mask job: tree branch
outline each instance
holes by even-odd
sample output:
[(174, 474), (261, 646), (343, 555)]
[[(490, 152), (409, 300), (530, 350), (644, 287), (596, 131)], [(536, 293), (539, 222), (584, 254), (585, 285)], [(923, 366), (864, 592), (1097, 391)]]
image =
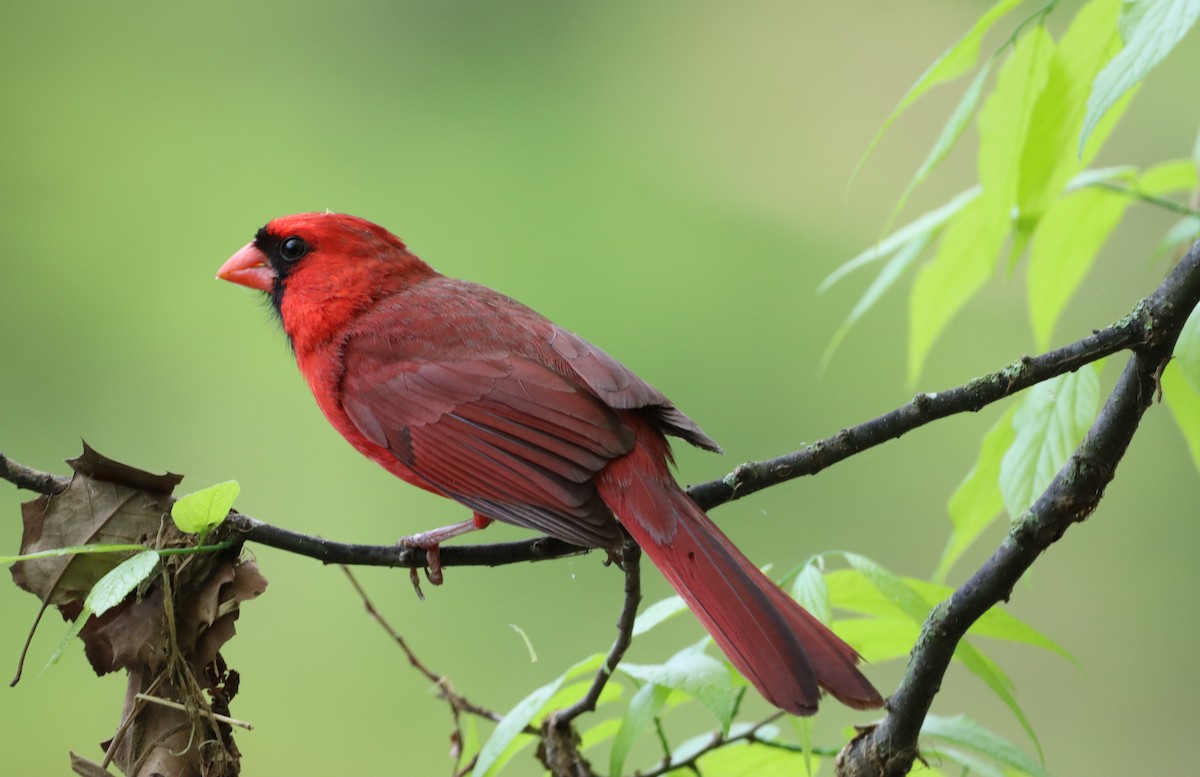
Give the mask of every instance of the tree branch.
[[(972, 412), (1042, 382), (1119, 351), (1148, 345), (1157, 330), (1150, 303), (1160, 292), (1139, 302), (1130, 314), (1107, 328), (1061, 348), (1035, 357), (1024, 356), (1002, 369), (942, 392), (918, 394), (905, 405), (793, 452), (775, 458), (741, 464), (723, 478), (690, 487), (687, 492), (705, 511), (801, 476), (812, 475), (865, 450), (901, 436), (931, 422), (962, 412)], [(426, 567), (424, 550), (394, 546), (341, 543), (284, 529), (234, 511), (220, 529), (220, 537), (239, 534), (242, 539), (320, 560), (324, 563), (413, 568)], [(548, 537), (486, 545), (447, 545), (441, 549), (441, 566), (491, 566), (545, 560), (584, 553), (588, 550)], [(46, 494), (62, 491), (69, 479), (26, 467), (0, 453), (0, 477), (22, 488)]]
[(997, 603), (1008, 600), (1014, 586), (1035, 560), (1073, 524), (1085, 520), (1096, 508), (1147, 409), (1159, 391), (1159, 381), (1187, 317), (1200, 301), (1200, 242), (1196, 243), (1154, 294), (1138, 308), (1147, 323), (1146, 336), (1131, 357), (1090, 431), (1035, 504), (1014, 522), (1007, 537), (975, 574), (929, 614), (910, 657), (905, 676), (888, 702), (888, 712), (877, 727), (851, 742), (838, 758), (838, 775), (888, 777), (907, 774), (918, 754), (919, 732), (958, 644), (973, 623)]

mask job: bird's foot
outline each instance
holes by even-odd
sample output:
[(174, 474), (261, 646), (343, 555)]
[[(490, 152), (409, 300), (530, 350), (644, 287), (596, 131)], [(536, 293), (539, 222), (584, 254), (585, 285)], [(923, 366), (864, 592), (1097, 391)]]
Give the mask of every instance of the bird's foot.
[[(491, 523), (491, 519), (475, 514), (472, 519), (466, 521), (404, 537), (398, 540), (397, 544), (402, 547), (420, 549), (426, 553), (426, 577), (432, 585), (441, 585), (444, 581), (440, 556), (440, 545), (447, 540), (484, 528)], [(414, 567), (410, 572), (410, 577), (419, 598), (424, 598), (420, 588), (419, 573)]]

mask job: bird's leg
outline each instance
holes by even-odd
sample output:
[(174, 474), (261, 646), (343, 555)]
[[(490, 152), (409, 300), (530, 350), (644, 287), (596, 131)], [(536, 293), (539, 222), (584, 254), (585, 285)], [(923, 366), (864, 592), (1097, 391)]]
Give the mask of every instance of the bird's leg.
[[(424, 550), (426, 554), (426, 576), (432, 585), (441, 585), (443, 581), (442, 567), (440, 560), (440, 544), (448, 540), (470, 532), (485, 528), (492, 522), (491, 518), (475, 513), (470, 520), (430, 530), (401, 538), (397, 544), (409, 548), (416, 548)], [(421, 595), (414, 568), (412, 572), (413, 580), (419, 596)]]

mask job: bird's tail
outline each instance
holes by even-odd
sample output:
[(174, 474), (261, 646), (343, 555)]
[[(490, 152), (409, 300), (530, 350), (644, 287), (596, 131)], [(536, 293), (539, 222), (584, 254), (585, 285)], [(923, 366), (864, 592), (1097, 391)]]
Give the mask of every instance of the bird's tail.
[(598, 483), (601, 496), (640, 547), (680, 595), (733, 664), (770, 703), (795, 715), (810, 715), (816, 712), (821, 688), (851, 708), (866, 709), (882, 706), (882, 697), (857, 668), (858, 654), (757, 569), (731, 542), (671, 478), (664, 459), (645, 449), (641, 440), (633, 452), (608, 464)]

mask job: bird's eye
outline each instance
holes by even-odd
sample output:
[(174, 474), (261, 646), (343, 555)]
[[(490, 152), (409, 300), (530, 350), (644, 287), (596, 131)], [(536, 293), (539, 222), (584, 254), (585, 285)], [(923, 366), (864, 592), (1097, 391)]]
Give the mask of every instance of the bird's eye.
[(279, 251), (281, 258), (289, 262), (295, 262), (304, 256), (308, 251), (308, 247), (303, 238), (296, 236), (292, 236), (284, 239), (281, 243)]

